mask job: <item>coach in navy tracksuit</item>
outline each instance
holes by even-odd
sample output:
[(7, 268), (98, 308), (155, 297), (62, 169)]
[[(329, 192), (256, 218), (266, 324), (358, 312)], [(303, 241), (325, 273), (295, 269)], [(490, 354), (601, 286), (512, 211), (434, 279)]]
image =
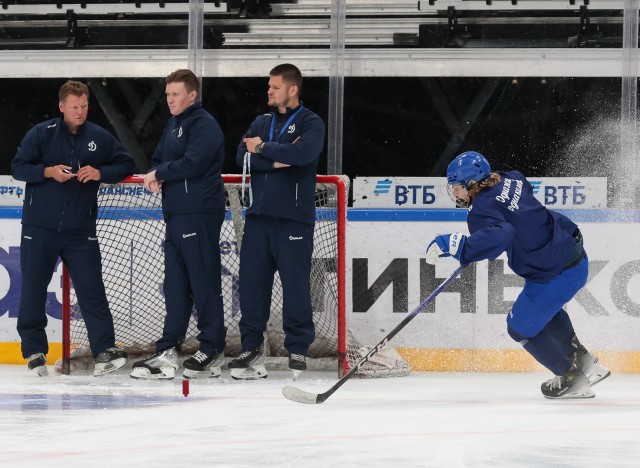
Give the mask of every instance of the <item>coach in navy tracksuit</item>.
[(545, 208), (533, 195), (533, 187), (519, 171), (491, 172), (488, 161), (478, 152), (467, 152), (457, 156), (447, 169), (448, 183), (454, 198), (461, 205), (470, 206), (467, 220), (470, 237), (457, 233), (437, 236), (427, 249), (427, 261), (434, 264), (438, 257), (452, 256), (465, 265), (486, 259), (493, 260), (506, 251), (510, 269), (525, 280), (524, 286), (507, 317), (508, 332), (513, 339), (521, 343), (532, 356), (557, 376), (542, 385), (542, 394), (548, 398), (587, 398), (595, 396), (589, 387), (609, 376), (609, 371), (598, 363), (598, 359), (584, 348), (576, 336), (569, 316), (563, 308), (586, 283), (588, 274), (588, 259), (583, 247), (582, 235), (576, 224), (564, 215)]
[(172, 115), (154, 152), (151, 170), (145, 175), (145, 187), (156, 193), (161, 191), (164, 218), (166, 223), (164, 292), (167, 312), (162, 336), (156, 344), (157, 356), (134, 364), (133, 378), (171, 378), (178, 365), (177, 347), (187, 331), (193, 305), (197, 312), (199, 352), (184, 362), (186, 378), (217, 377), (224, 359), (225, 335), (223, 305), (221, 293), (221, 266), (219, 245), (220, 233), (225, 213), (225, 196), (221, 171), (224, 159), (224, 139), (222, 130), (215, 119), (196, 101), (201, 84), (191, 70), (183, 69), (174, 72), (167, 77), (166, 93), (168, 106)]
[[(294, 65), (284, 64), (271, 69), (268, 94), (269, 105), (275, 108), (269, 113), (258, 116), (251, 125), (237, 151), (236, 163), (251, 170), (252, 205), (248, 208), (240, 256), (240, 304), (242, 313), (240, 327), (243, 352), (255, 351), (261, 346), (270, 312), (272, 287), (275, 270), (279, 272), (283, 288), (283, 326), (285, 334), (284, 345), (290, 355), (290, 368), (306, 369), (305, 357), (315, 336), (310, 295), (310, 278), (315, 212), (316, 169), (324, 144), (325, 127), (320, 117), (305, 107), (299, 99), (302, 76)], [(291, 355), (297, 360), (292, 362)]]
[(97, 193), (100, 183), (117, 183), (133, 172), (134, 166), (132, 158), (121, 144), (107, 131), (86, 120), (88, 111), (88, 86), (76, 81), (69, 81), (62, 86), (59, 92), (61, 117), (40, 123), (27, 132), (12, 163), (12, 174), (15, 179), (27, 181), (22, 220), (21, 261), (22, 284), (20, 308), (17, 327), (22, 341), (22, 353), (25, 358), (49, 352), (45, 329), (47, 322), (45, 307), (47, 291), (58, 257), (62, 258), (69, 270), (87, 328), (93, 358), (105, 350), (114, 346), (114, 329), (102, 279), (100, 251), (96, 235)]

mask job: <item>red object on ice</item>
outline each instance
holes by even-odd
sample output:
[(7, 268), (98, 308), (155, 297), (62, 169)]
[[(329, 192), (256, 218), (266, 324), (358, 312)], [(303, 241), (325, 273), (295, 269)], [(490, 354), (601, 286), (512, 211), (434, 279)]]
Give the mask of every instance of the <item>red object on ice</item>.
[(189, 380), (185, 379), (184, 379), (182, 381), (182, 390), (184, 397), (188, 397), (189, 393)]

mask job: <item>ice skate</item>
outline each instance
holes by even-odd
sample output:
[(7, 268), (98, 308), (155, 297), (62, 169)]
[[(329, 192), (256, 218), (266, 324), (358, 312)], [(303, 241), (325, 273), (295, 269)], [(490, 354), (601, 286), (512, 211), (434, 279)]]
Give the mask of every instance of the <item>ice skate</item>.
[(261, 346), (253, 350), (243, 352), (235, 359), (231, 361), (228, 365), (231, 372), (231, 377), (236, 380), (256, 380), (262, 378), (267, 378), (267, 372), (265, 367), (266, 357), (263, 344)]
[(576, 335), (574, 335), (571, 341), (571, 345), (575, 348), (578, 358), (578, 362), (586, 376), (588, 377), (590, 385), (592, 386), (603, 380), (611, 375), (611, 373), (609, 369), (601, 365), (598, 358), (587, 350), (579, 341)]
[(289, 355), (289, 368), (293, 373), (293, 377), (295, 381), (302, 372), (307, 370), (306, 359), (304, 355), (293, 353)]
[(571, 340), (571, 344), (575, 350), (572, 354), (572, 363), (568, 371), (561, 376), (557, 376), (543, 383), (541, 387), (541, 391), (546, 398), (555, 399), (569, 399), (592, 398), (596, 397), (590, 387), (589, 379), (585, 372), (583, 355), (585, 357), (588, 353), (578, 340), (575, 334)]
[(579, 369), (571, 371), (567, 371), (564, 375), (555, 377), (542, 384), (541, 391), (546, 398), (553, 399), (569, 399), (594, 398), (595, 394), (591, 391), (588, 377)]
[(200, 351), (199, 351), (183, 363), (185, 369), (183, 373), (183, 377), (188, 379), (207, 378), (215, 378), (220, 376), (221, 372), (221, 367), (225, 361), (224, 352), (215, 353), (210, 356)]
[(45, 354), (41, 353), (37, 353), (32, 355), (27, 358), (28, 362), (28, 366), (29, 372), (33, 372), (42, 377), (48, 375), (48, 371), (46, 365), (46, 358)]
[(94, 376), (99, 376), (111, 373), (121, 368), (126, 364), (127, 354), (123, 349), (116, 347), (110, 347), (100, 353), (95, 359)]
[(155, 354), (147, 359), (139, 361), (133, 364), (133, 369), (130, 376), (135, 379), (165, 379), (169, 380), (175, 378), (175, 372), (179, 367), (179, 357), (176, 348), (170, 348)]
[(610, 370), (600, 364), (598, 357), (588, 352), (580, 358), (583, 367), (583, 371), (588, 378), (590, 386), (592, 386), (596, 384), (610, 376), (611, 374)]

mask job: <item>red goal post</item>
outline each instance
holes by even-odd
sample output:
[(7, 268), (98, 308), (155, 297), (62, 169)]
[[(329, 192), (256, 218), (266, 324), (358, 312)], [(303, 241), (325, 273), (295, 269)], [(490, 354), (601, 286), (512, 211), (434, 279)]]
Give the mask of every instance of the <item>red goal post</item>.
[[(161, 197), (144, 189), (142, 176), (133, 176), (116, 185), (102, 185), (99, 191), (97, 231), (102, 255), (103, 277), (116, 332), (116, 343), (124, 347), (133, 359), (155, 353), (155, 341), (161, 337), (165, 313), (164, 299), (162, 290), (164, 266), (163, 243), (165, 232), (161, 206)], [(316, 220), (312, 268), (310, 280), (316, 339), (309, 350), (310, 368), (338, 367), (339, 375), (344, 375), (357, 362), (364, 351), (346, 325), (346, 220), (349, 180), (346, 176), (318, 175), (316, 183)], [(242, 175), (224, 175), (227, 215), (221, 231), (220, 248), (222, 266), (221, 276), (227, 333), (226, 356), (237, 356), (240, 351), (238, 277), (244, 219)], [(91, 359), (86, 330), (67, 270), (63, 267), (63, 357), (56, 368), (66, 374), (77, 368), (87, 368)], [(269, 365), (273, 368), (285, 367), (287, 353), (283, 346), (284, 336), (282, 329), (282, 289), (277, 273), (274, 285), (270, 320), (265, 337)], [(183, 355), (193, 353), (198, 349), (195, 309), (191, 317), (187, 334), (181, 347)], [(365, 377), (388, 374), (386, 364), (377, 370), (374, 362), (359, 372)], [(388, 375), (403, 375), (406, 371), (394, 369)]]

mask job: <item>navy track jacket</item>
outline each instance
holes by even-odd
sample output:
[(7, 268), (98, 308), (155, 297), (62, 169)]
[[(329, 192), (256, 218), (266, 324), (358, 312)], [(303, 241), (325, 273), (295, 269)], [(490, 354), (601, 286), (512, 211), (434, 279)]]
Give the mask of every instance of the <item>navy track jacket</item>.
[(202, 107), (201, 103), (195, 103), (183, 112), (169, 120), (153, 155), (151, 170), (156, 170), (156, 178), (162, 180), (163, 204), (163, 212), (165, 219), (177, 214), (218, 213), (225, 211), (225, 201), (224, 186), (221, 173), (224, 157), (224, 138), (222, 130), (215, 119)]
[[(253, 205), (246, 210), (248, 215), (265, 215), (289, 219), (309, 224), (315, 224), (315, 193), (317, 165), (324, 145), (325, 126), (320, 117), (308, 109), (301, 103), (296, 109), (287, 109), (285, 116), (286, 126), (276, 135), (272, 128), (277, 126), (276, 109), (269, 113), (261, 115), (256, 118), (243, 138), (260, 136), (265, 143), (260, 154), (250, 154), (251, 185), (253, 193)], [(236, 159), (237, 164), (242, 167), (247, 147), (241, 140), (238, 148)], [(274, 161), (292, 166), (277, 169), (273, 167)]]
[[(62, 117), (39, 123), (29, 130), (18, 147), (17, 153), (12, 162), (12, 175), (15, 179), (27, 182), (23, 209), (22, 224), (35, 226), (61, 232), (73, 232), (95, 234), (97, 211), (97, 193), (100, 183), (117, 183), (134, 172), (134, 160), (118, 140), (106, 130), (97, 125), (87, 121), (81, 126), (76, 136), (72, 135)], [(60, 164), (71, 166), (74, 173), (79, 167), (89, 165), (99, 170), (101, 175), (101, 180), (82, 183), (73, 178), (62, 184), (53, 179), (44, 177), (44, 168)]]
[(533, 187), (519, 171), (500, 172), (501, 182), (490, 188), (482, 190), (473, 200), (467, 219), (470, 235), (465, 243), (460, 262), (464, 265), (486, 259), (493, 260), (506, 250), (510, 269), (525, 279), (543, 283), (550, 281), (562, 271), (569, 261), (574, 251), (575, 240), (572, 236), (578, 226), (564, 215), (545, 208), (533, 195)]

